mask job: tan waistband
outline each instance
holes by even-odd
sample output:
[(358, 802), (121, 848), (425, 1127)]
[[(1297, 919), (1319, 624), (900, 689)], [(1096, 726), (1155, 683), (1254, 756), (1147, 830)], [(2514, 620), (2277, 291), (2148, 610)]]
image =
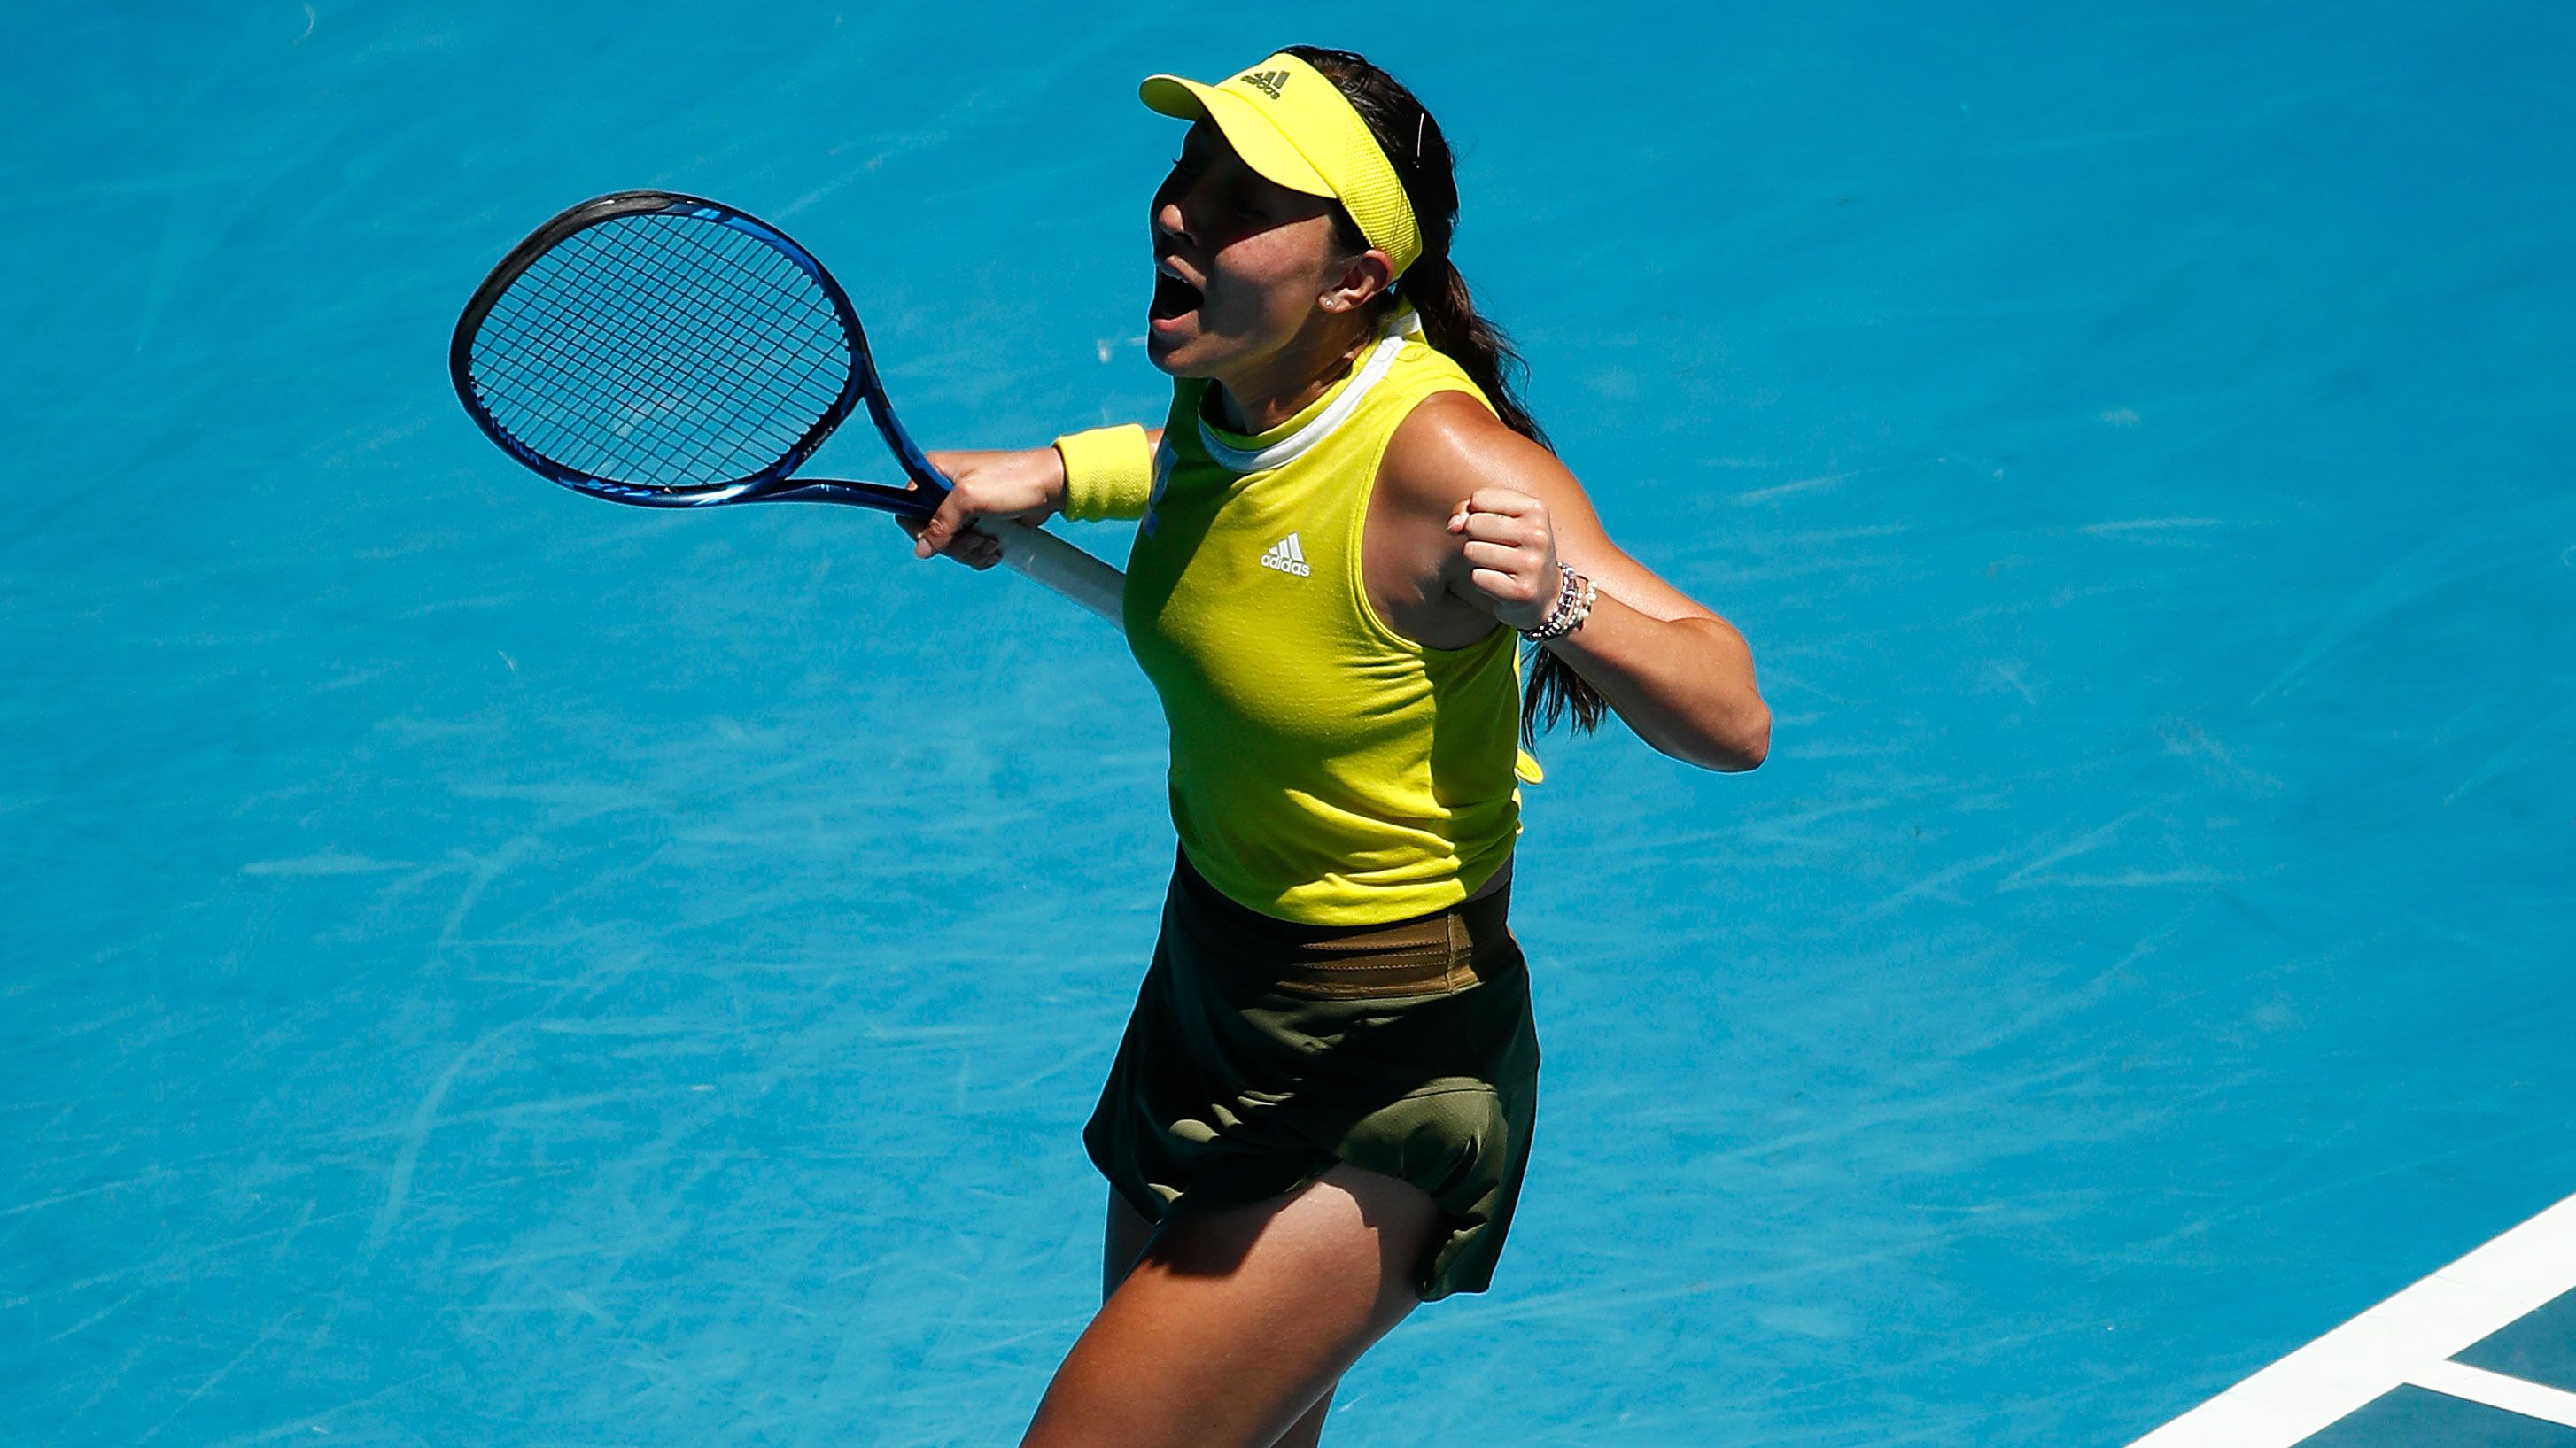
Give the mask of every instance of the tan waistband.
[[(1207, 941), (1205, 954), (1232, 974), (1254, 975), (1300, 995), (1349, 998), (1456, 991), (1484, 981), (1487, 970), (1519, 968), (1519, 952), (1479, 950), (1508, 939), (1508, 888), (1495, 890), (1436, 913), (1380, 926), (1327, 927), (1277, 920), (1235, 902), (1204, 880), (1183, 856), (1177, 863), (1171, 903), (1187, 915), (1179, 923)], [(1480, 971), (1479, 956), (1491, 956)]]

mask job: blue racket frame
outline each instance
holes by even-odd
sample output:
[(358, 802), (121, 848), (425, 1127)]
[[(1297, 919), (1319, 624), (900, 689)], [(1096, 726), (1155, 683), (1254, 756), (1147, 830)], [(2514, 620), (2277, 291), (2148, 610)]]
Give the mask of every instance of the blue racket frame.
[[(466, 411), (491, 441), (537, 474), (570, 489), (624, 503), (665, 508), (691, 508), (752, 501), (802, 501), (857, 505), (924, 518), (936, 510), (951, 486), (896, 418), (886, 397), (865, 334), (846, 292), (816, 257), (779, 229), (745, 212), (704, 198), (653, 189), (606, 194), (568, 208), (542, 225), (504, 256), (475, 292), (457, 323), (449, 353), (450, 378)], [(474, 379), (473, 344), (487, 316), (505, 293), (537, 261), (573, 235), (609, 221), (643, 215), (676, 215), (719, 224), (762, 242), (789, 260), (820, 286), (850, 344), (851, 370), (832, 406), (776, 462), (748, 476), (682, 487), (652, 486), (587, 474), (540, 453), (503, 428), (484, 404)], [(832, 479), (799, 479), (791, 476), (861, 403), (914, 487)]]

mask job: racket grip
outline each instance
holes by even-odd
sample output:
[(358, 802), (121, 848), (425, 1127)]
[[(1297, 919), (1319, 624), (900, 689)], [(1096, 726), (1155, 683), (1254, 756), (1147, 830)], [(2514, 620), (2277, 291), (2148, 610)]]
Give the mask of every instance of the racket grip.
[(1124, 574), (1117, 568), (1041, 528), (1008, 518), (985, 518), (977, 525), (1001, 543), (1003, 562), (1014, 571), (1054, 591), (1123, 630), (1122, 603)]

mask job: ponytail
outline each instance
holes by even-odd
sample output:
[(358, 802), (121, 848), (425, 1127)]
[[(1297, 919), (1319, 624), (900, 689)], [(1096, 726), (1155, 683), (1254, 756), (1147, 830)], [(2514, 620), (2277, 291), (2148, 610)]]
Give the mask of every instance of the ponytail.
[[(1476, 312), (1470, 287), (1450, 259), (1458, 212), (1453, 157), (1441, 128), (1406, 87), (1356, 53), (1305, 46), (1286, 47), (1330, 79), (1352, 104), (1392, 162), (1415, 213), (1424, 251), (1392, 290), (1415, 307), (1427, 344), (1458, 364), (1492, 404), (1500, 420), (1513, 431), (1552, 451), (1548, 438), (1520, 398), (1526, 367), (1506, 335)], [(1607, 700), (1559, 656), (1532, 645), (1521, 709), (1521, 733), (1527, 743), (1571, 714), (1576, 730), (1595, 731), (1607, 712)], [(1336, 212), (1345, 242), (1357, 250), (1367, 245), (1347, 212)]]

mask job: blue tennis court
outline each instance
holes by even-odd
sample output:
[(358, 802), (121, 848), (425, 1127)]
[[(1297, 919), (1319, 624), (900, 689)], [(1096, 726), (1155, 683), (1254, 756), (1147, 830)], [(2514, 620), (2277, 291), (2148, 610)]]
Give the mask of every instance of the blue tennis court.
[[(1778, 719), (1770, 762), (1729, 778), (1667, 762), (1622, 732), (1543, 738), (1516, 880), (1547, 1062), (1534, 1166), (1493, 1292), (1424, 1308), (1354, 1371), (1325, 1441), (1435, 1445), (2576, 1445), (2576, 473), (2574, 13), (2552, 4), (1305, 8), (1292, 19), (1207, 8), (284, 4), (65, 8), (16, 17), (0, 63), (13, 104), (6, 389), (19, 524), (1, 538), (0, 1441), (32, 1444), (1011, 1443), (1096, 1299), (1102, 1189), (1077, 1140), (1151, 947), (1172, 845), (1157, 702), (1113, 631), (1019, 579), (915, 562), (887, 519), (820, 507), (652, 516), (556, 490), (493, 451), (459, 410), (443, 369), (456, 311), (502, 250), (562, 205), (626, 186), (715, 195), (787, 226), (848, 284), (903, 415), (930, 446), (1035, 446), (1070, 428), (1162, 416), (1169, 385), (1143, 358), (1144, 207), (1180, 132), (1135, 102), (1144, 72), (1213, 75), (1293, 39), (1364, 50), (1415, 87), (1462, 145), (1459, 265), (1530, 357), (1532, 406), (1629, 550), (1743, 628)], [(1115, 560), (1119, 525), (1054, 526)], [(879, 468), (855, 431), (819, 467)]]

